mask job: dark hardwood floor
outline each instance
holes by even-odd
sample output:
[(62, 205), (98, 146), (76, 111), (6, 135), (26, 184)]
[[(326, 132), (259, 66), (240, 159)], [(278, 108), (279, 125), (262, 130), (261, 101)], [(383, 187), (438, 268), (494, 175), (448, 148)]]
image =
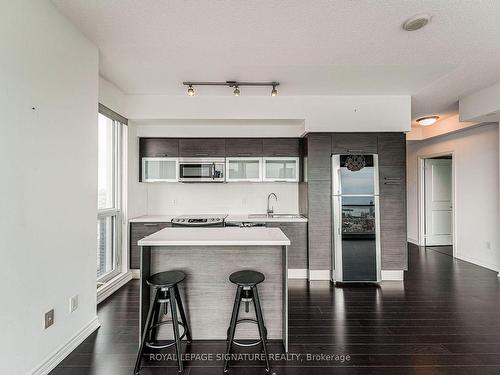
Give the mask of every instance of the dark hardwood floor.
[[(500, 292), (499, 281), (495, 272), (457, 260), (437, 251), (426, 251), (410, 245), (409, 254), (409, 270), (405, 275), (405, 282), (384, 282), (378, 287), (350, 287), (336, 288), (324, 282), (307, 283), (297, 280), (290, 281), (290, 353), (301, 355), (299, 359), (273, 362), (273, 373), (286, 375), (307, 374), (365, 375), (421, 375), (441, 374), (466, 375), (487, 375), (500, 374)], [(134, 280), (98, 307), (101, 327), (64, 360), (51, 374), (55, 375), (70, 374), (132, 374), (138, 340), (138, 308), (139, 296), (138, 283)], [(190, 375), (207, 374), (222, 374), (222, 362), (218, 360), (205, 361), (200, 357), (188, 361), (184, 374)], [(142, 374), (177, 374), (175, 363), (170, 360), (151, 360), (146, 357)], [(224, 342), (195, 342), (189, 348), (183, 347), (188, 353), (209, 354), (215, 355), (224, 351)], [(265, 374), (261, 361), (235, 362), (231, 374)], [(307, 353), (318, 355), (336, 355), (345, 357), (307, 359)], [(272, 343), (271, 352), (280, 353), (280, 346)], [(161, 353), (168, 354), (173, 351), (167, 349)]]

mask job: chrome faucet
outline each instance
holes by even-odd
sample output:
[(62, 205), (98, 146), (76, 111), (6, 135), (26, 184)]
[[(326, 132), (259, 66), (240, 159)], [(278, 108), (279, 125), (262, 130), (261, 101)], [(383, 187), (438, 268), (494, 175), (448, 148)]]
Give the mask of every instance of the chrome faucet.
[(278, 199), (275, 193), (274, 194), (273, 192), (269, 194), (267, 200), (267, 213), (268, 215), (272, 215), (274, 212), (274, 207), (270, 207), (270, 199), (273, 195), (277, 203)]

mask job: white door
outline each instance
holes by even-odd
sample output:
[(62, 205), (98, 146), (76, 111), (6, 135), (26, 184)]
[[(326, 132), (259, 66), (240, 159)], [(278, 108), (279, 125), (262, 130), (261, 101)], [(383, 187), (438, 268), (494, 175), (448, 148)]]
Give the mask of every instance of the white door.
[(453, 214), (452, 213), (452, 159), (425, 159), (425, 245), (429, 246), (452, 245)]

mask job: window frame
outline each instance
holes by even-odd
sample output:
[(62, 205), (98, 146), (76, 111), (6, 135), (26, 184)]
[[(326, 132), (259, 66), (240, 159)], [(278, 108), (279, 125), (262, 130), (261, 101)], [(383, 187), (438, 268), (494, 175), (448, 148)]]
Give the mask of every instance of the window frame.
[(124, 128), (126, 124), (121, 121), (114, 116), (109, 115), (109, 109), (106, 111), (101, 111), (102, 106), (100, 104), (98, 116), (102, 115), (112, 122), (113, 126), (112, 140), (113, 158), (112, 164), (113, 172), (113, 179), (112, 183), (113, 195), (113, 207), (109, 207), (101, 209), (97, 208), (97, 220), (112, 218), (112, 260), (113, 264), (111, 270), (97, 277), (97, 268), (96, 270), (97, 284), (101, 285), (120, 274), (122, 270), (123, 259), (122, 255), (123, 211), (123, 188), (124, 178), (123, 174), (124, 164)]

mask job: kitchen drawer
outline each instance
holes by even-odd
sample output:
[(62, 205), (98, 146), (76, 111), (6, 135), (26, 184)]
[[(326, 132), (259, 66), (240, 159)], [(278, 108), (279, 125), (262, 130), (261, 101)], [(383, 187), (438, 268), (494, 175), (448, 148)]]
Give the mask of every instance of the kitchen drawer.
[(179, 140), (174, 138), (140, 138), (139, 143), (140, 152), (141, 157), (179, 157)]
[(130, 269), (140, 269), (140, 247), (136, 244), (139, 240), (167, 227), (171, 227), (171, 223), (167, 222), (152, 222), (150, 223), (130, 223), (130, 241), (129, 246), (130, 250), (129, 257), (129, 261)]
[(333, 133), (332, 136), (332, 154), (377, 154), (377, 133)]
[(288, 269), (308, 269), (307, 255), (307, 222), (297, 223), (285, 223), (269, 222), (265, 225), (269, 227), (277, 227), (281, 229), (285, 235), (289, 238), (291, 243), (288, 248)]
[(268, 157), (299, 157), (300, 155), (299, 138), (263, 138), (263, 156)]
[(226, 157), (261, 157), (263, 153), (263, 140), (260, 138), (228, 138), (225, 142), (225, 153)]
[(179, 153), (181, 157), (225, 157), (225, 140), (222, 138), (188, 138), (184, 139), (180, 139), (179, 144)]

